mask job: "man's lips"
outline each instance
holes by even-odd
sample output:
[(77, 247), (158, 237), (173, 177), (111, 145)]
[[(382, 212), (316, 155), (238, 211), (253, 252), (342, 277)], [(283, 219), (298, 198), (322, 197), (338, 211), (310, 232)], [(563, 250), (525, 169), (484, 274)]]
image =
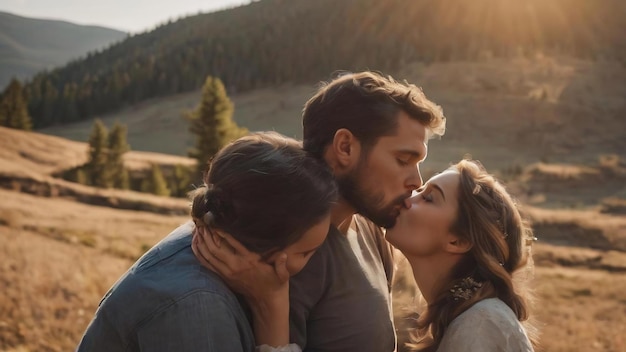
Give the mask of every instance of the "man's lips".
[(407, 195), (403, 198), (398, 200), (396, 204), (392, 209), (393, 212), (396, 217), (404, 210), (410, 209), (411, 205), (410, 198), (411, 194)]
[(396, 205), (393, 209), (396, 215), (397, 216), (401, 214), (404, 211), (408, 210), (411, 206), (410, 202), (404, 201), (400, 204)]

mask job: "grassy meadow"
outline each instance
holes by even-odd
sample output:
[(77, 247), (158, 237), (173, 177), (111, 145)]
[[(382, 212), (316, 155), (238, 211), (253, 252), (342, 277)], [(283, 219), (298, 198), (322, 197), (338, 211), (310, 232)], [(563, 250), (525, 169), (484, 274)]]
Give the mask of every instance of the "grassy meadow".
[[(423, 171), (426, 177), (469, 153), (502, 179), (523, 205), (539, 239), (533, 249), (535, 266), (536, 324), (541, 333), (541, 351), (626, 351), (626, 344), (626, 200), (626, 68), (613, 63), (539, 56), (529, 59), (407, 65), (391, 74), (422, 86), (426, 94), (442, 106), (448, 119), (448, 133), (440, 140), (431, 141)], [(89, 121), (31, 133), (0, 128), (0, 310), (0, 351), (12, 352), (73, 350), (104, 293), (137, 258), (186, 219), (187, 200), (160, 197), (128, 191), (100, 190), (57, 179), (56, 173), (86, 162), (86, 140), (92, 125)], [(134, 151), (125, 156), (128, 168), (147, 169), (152, 162), (162, 165), (189, 164), (193, 161), (182, 156), (192, 142), (181, 114), (200, 100), (197, 92), (148, 101), (102, 119), (109, 125), (115, 120), (128, 125), (130, 143)], [(236, 122), (252, 130), (275, 130), (290, 136), (300, 137), (300, 107), (316, 89), (314, 84), (268, 88), (233, 96)], [(399, 275), (394, 287), (394, 308), (401, 350), (420, 302), (405, 261), (398, 260)]]

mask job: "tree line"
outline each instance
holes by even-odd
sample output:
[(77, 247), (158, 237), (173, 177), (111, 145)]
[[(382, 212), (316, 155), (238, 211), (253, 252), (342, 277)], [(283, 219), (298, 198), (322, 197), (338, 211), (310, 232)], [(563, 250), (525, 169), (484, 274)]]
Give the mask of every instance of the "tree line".
[(335, 70), (353, 70), (372, 69), (387, 72), (409, 62), (420, 61), (424, 62), (477, 59), (485, 55), (500, 57), (546, 52), (593, 59), (602, 58), (626, 61), (626, 49), (623, 44), (622, 33), (626, 33), (626, 4), (616, 0), (468, 0), (264, 0), (230, 10), (197, 15), (164, 24), (152, 31), (133, 36), (104, 50), (90, 54), (61, 68), (38, 74), (25, 87), (29, 110), (35, 128), (87, 119), (151, 98), (195, 90), (201, 86), (208, 75), (221, 77), (230, 93), (289, 82), (312, 82), (327, 77)]
[(24, 130), (30, 130), (32, 127), (32, 122), (27, 107), (27, 103), (21, 83), (16, 79), (12, 79), (7, 87), (0, 95), (0, 126)]
[(152, 164), (149, 170), (131, 173), (124, 165), (124, 156), (130, 149), (127, 139), (127, 127), (116, 122), (109, 131), (101, 120), (95, 119), (88, 141), (88, 160), (85, 164), (66, 171), (63, 176), (68, 180), (100, 188), (130, 189), (165, 196), (186, 197), (193, 184), (201, 184), (203, 175), (211, 158), (226, 144), (248, 133), (247, 129), (238, 126), (232, 119), (234, 107), (220, 78), (208, 76), (205, 81), (200, 102), (194, 110), (184, 113), (182, 117), (189, 123), (189, 130), (195, 137), (195, 145), (187, 154), (196, 160), (196, 167), (190, 167), (178, 164), (165, 172), (158, 164)]
[[(88, 160), (85, 164), (65, 171), (62, 176), (68, 180), (100, 188), (130, 189), (162, 196), (171, 196), (185, 197), (190, 190), (192, 183), (199, 184), (211, 158), (226, 144), (248, 133), (247, 129), (238, 126), (233, 120), (234, 105), (227, 94), (223, 83), (219, 78), (208, 76), (205, 81), (200, 102), (194, 110), (184, 113), (182, 117), (189, 123), (189, 130), (195, 137), (195, 146), (187, 152), (190, 157), (196, 159), (196, 168), (190, 168), (183, 165), (175, 165), (166, 178), (159, 165), (153, 164), (147, 174), (140, 173), (132, 177), (129, 171), (124, 165), (124, 156), (130, 149), (127, 139), (127, 127), (115, 121), (110, 132), (100, 119), (95, 119), (88, 141)], [(0, 126), (26, 130), (31, 130), (31, 121), (26, 108), (26, 102), (20, 82), (14, 79), (0, 96)]]

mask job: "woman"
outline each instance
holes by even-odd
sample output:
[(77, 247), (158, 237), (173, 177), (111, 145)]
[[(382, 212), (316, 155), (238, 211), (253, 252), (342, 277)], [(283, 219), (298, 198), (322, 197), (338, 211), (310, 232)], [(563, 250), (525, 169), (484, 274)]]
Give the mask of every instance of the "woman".
[[(187, 224), (176, 230), (139, 259), (105, 296), (78, 347), (78, 351), (247, 351), (255, 349), (255, 344), (277, 344), (268, 323), (262, 319), (264, 310), (281, 311), (283, 302), (275, 302), (277, 307), (252, 305), (254, 334), (250, 327), (247, 310), (216, 274), (200, 266), (191, 250), (193, 224)], [(326, 166), (309, 157), (298, 142), (275, 133), (261, 133), (242, 138), (225, 147), (214, 157), (203, 186), (193, 192), (191, 216), (197, 228), (225, 230), (275, 269), (278, 280), (284, 281), (302, 269), (316, 249), (325, 240), (330, 224), (330, 207), (338, 195), (332, 176)]]
[[(518, 208), (504, 188), (476, 162), (464, 160), (432, 178), (412, 197), (406, 200), (406, 208), (399, 215), (395, 226), (387, 230), (386, 239), (406, 256), (413, 270), (414, 278), (428, 306), (417, 321), (417, 341), (411, 346), (418, 351), (532, 351), (533, 347), (522, 323), (530, 317), (528, 295), (524, 292), (523, 281), (530, 268), (530, 246), (533, 238), (531, 230), (522, 219)], [(196, 245), (198, 253), (208, 255), (206, 243), (210, 238), (206, 237)], [(281, 313), (266, 311), (264, 319), (280, 322)], [(289, 284), (277, 285), (275, 296), (284, 295), (279, 300), (288, 301), (284, 290), (277, 289)], [(276, 324), (276, 331), (286, 323)], [(284, 339), (278, 345), (286, 344)]]
[(529, 266), (532, 232), (520, 215), (518, 208), (504, 187), (475, 162), (464, 160), (442, 173), (433, 177), (409, 201), (408, 208), (399, 215), (396, 225), (387, 231), (386, 239), (406, 256), (412, 268), (415, 280), (428, 306), (417, 321), (418, 340), (414, 347), (420, 351), (532, 351), (532, 345), (521, 323), (529, 318), (528, 296), (524, 292), (522, 279)]

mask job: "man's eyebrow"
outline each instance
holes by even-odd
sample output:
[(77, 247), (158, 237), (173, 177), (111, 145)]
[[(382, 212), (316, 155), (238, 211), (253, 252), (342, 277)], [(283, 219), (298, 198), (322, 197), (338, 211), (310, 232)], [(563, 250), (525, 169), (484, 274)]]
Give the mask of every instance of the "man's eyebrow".
[(421, 160), (423, 154), (420, 152), (414, 150), (408, 149), (403, 149), (396, 151), (400, 154), (405, 154), (409, 155), (413, 158), (418, 158), (416, 159)]

